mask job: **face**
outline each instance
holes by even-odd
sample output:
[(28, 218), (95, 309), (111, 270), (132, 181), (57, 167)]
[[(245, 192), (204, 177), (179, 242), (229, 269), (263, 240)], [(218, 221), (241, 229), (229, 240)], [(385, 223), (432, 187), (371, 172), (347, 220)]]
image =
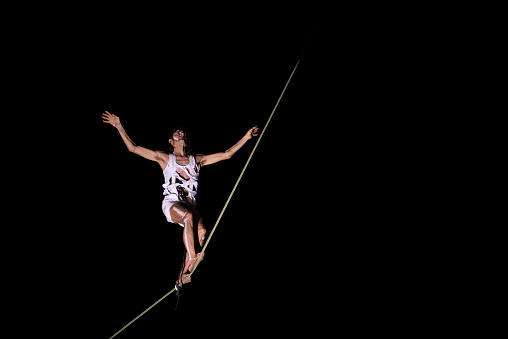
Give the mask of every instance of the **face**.
[(185, 135), (183, 131), (178, 130), (174, 132), (173, 137), (172, 135), (173, 140), (177, 141), (182, 140)]
[(168, 140), (170, 144), (171, 144), (174, 146), (179, 143), (183, 143), (183, 145), (185, 145), (185, 141), (183, 139), (185, 135), (185, 133), (179, 130), (178, 130), (173, 133), (172, 138)]

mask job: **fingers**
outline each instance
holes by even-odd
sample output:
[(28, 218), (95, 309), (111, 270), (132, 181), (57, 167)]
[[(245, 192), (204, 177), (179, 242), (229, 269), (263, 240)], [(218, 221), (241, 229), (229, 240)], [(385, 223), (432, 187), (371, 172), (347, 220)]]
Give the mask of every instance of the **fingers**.
[(117, 116), (107, 111), (104, 111), (106, 112), (102, 114), (102, 118), (104, 123), (108, 123), (113, 124), (113, 119), (116, 118), (117, 118)]
[(260, 129), (256, 126), (252, 128), (251, 131), (252, 136), (257, 136), (258, 134), (258, 130)]

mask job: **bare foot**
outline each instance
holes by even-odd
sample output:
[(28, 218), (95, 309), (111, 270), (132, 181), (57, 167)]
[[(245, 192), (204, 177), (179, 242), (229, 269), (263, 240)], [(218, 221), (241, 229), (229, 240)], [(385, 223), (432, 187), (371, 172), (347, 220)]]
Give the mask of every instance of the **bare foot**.
[(192, 271), (196, 265), (196, 268), (198, 264), (203, 260), (205, 254), (203, 251), (203, 255), (199, 261), (198, 263), (197, 261), (198, 257), (199, 259), (200, 253), (197, 253), (195, 258), (193, 258), (189, 260), (185, 263), (185, 266), (183, 272), (192, 272)]

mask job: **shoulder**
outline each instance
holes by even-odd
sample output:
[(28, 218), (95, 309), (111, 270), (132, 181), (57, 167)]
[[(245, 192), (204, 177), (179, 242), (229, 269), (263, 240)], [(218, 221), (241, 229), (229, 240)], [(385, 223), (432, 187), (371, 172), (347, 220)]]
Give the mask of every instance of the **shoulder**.
[(155, 152), (157, 160), (160, 161), (164, 161), (166, 164), (169, 160), (169, 154), (163, 151), (157, 150)]

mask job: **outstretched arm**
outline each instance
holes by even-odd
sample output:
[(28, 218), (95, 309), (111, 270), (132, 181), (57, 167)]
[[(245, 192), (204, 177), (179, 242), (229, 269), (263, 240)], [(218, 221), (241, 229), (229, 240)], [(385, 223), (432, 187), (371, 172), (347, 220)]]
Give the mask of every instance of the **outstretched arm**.
[(225, 152), (217, 153), (209, 155), (201, 155), (201, 159), (197, 158), (197, 160), (201, 167), (203, 166), (212, 164), (220, 161), (229, 159), (249, 140), (253, 137), (257, 136), (258, 128), (257, 126), (248, 130), (244, 137), (233, 146)]
[(149, 160), (156, 161), (160, 163), (164, 161), (161, 156), (160, 152), (150, 150), (146, 148), (136, 145), (128, 135), (122, 125), (121, 125), (119, 117), (106, 111), (102, 114), (103, 122), (105, 123), (109, 123), (119, 131), (121, 137), (130, 152), (137, 154)]

